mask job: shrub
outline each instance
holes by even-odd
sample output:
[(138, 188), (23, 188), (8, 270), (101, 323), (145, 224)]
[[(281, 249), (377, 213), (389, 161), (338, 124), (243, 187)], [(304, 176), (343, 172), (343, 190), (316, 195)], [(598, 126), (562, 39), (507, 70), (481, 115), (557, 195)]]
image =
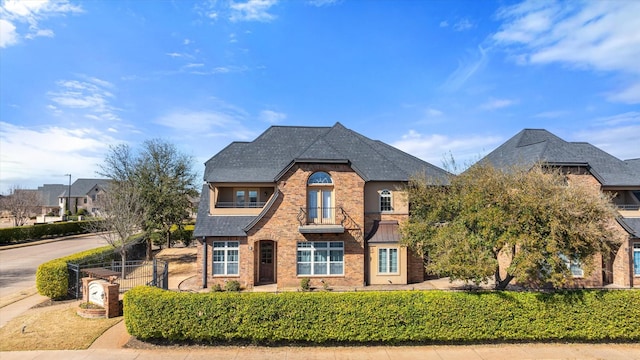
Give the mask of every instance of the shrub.
[(61, 299), (66, 297), (69, 284), (69, 274), (67, 268), (67, 263), (77, 263), (81, 264), (94, 262), (94, 263), (110, 261), (116, 257), (113, 247), (109, 245), (104, 247), (85, 251), (64, 257), (52, 260), (44, 263), (39, 266), (36, 273), (36, 287), (39, 294), (54, 299)]
[(310, 291), (310, 278), (305, 277), (300, 280), (300, 287), (302, 291)]
[(0, 229), (0, 244), (16, 243), (28, 240), (34, 240), (46, 238), (64, 236), (77, 234), (88, 233), (88, 221), (82, 221), (78, 222), (62, 222), (50, 224), (39, 224), (28, 226), (16, 227)]
[(485, 292), (475, 293), (432, 291), (352, 292), (346, 293), (326, 292), (310, 293), (304, 292), (272, 293), (177, 293), (149, 287), (137, 287), (124, 294), (124, 316), (128, 332), (140, 339), (161, 339), (173, 341), (217, 342), (224, 341), (247, 341), (258, 343), (291, 342), (327, 343), (456, 343), (510, 341), (640, 341), (640, 291), (581, 291), (544, 294), (540, 293)]
[(232, 292), (236, 292), (240, 291), (241, 287), (239, 282), (235, 280), (230, 280), (232, 281), (227, 281), (225, 284), (225, 291)]
[(215, 283), (217, 284), (214, 284), (212, 288), (209, 290), (212, 292), (218, 292), (222, 291), (222, 289), (220, 285), (221, 284)]

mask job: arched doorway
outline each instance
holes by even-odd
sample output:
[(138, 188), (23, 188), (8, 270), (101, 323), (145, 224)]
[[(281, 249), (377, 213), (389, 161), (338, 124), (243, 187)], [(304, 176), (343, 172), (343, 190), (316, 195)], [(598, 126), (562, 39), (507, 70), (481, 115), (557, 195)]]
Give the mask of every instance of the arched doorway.
[(259, 255), (258, 280), (258, 284), (262, 285), (275, 283), (276, 275), (276, 242), (269, 240), (263, 240), (259, 242)]

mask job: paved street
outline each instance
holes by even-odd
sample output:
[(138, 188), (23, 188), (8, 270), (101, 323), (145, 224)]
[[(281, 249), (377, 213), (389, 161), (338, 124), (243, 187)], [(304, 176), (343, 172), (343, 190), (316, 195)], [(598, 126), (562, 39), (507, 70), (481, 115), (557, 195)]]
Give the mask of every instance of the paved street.
[(35, 276), (38, 266), (42, 263), (57, 258), (65, 256), (86, 250), (103, 246), (107, 244), (103, 239), (95, 235), (85, 235), (70, 238), (66, 240), (43, 243), (36, 245), (12, 248), (6, 248), (0, 247), (0, 299), (22, 291), (35, 287)]

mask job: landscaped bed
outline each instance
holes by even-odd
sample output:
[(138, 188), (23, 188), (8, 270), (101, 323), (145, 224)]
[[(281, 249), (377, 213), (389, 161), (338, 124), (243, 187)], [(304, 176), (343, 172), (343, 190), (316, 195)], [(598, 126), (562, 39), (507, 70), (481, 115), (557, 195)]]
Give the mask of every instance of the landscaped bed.
[(388, 292), (307, 293), (293, 292), (276, 294), (266, 293), (207, 293), (199, 294), (168, 292), (156, 288), (138, 287), (126, 293), (124, 301), (125, 323), (130, 334), (144, 340), (177, 341), (205, 343), (244, 342), (259, 344), (304, 343), (354, 344), (377, 343), (383, 344), (424, 343), (458, 343), (540, 341), (640, 341), (640, 292), (631, 290), (611, 291), (589, 290), (551, 293), (507, 292), (398, 291)]

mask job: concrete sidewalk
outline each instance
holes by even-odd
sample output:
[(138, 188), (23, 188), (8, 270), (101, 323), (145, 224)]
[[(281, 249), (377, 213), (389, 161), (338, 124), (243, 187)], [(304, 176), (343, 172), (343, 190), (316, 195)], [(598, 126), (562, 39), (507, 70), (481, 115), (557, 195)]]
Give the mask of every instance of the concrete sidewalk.
[(272, 359), (276, 360), (303, 359), (351, 359), (355, 360), (374, 359), (400, 360), (407, 359), (458, 359), (481, 360), (492, 359), (496, 360), (541, 359), (587, 359), (640, 360), (640, 345), (600, 344), (510, 344), (504, 345), (442, 346), (390, 347), (386, 346), (360, 347), (217, 347), (190, 349), (168, 349), (146, 350), (124, 349), (116, 350), (102, 349), (52, 351), (0, 352), (1, 360), (24, 360), (69, 359), (73, 360), (94, 359), (100, 360), (115, 359), (133, 359), (137, 360), (152, 359), (236, 359)]

